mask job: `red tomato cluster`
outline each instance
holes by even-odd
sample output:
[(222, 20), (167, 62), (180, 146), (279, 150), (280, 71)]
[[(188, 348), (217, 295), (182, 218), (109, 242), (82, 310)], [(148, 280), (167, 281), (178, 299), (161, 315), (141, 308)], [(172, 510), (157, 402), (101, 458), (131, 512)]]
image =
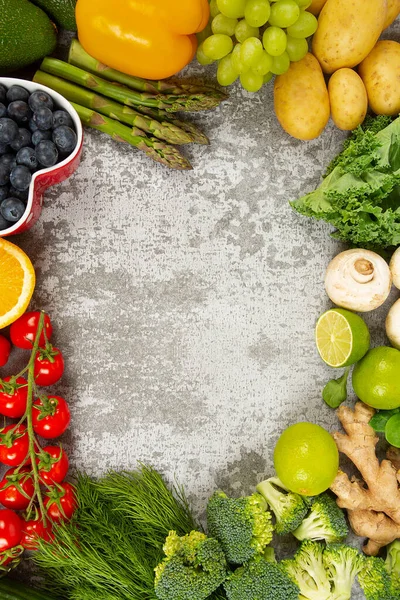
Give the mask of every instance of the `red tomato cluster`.
[[(50, 343), (53, 328), (49, 317), (45, 314), (43, 330), (40, 336), (38, 352), (32, 359), (34, 380), (30, 419), (31, 429), (27, 425), (29, 392), (27, 379), (21, 375), (4, 377), (0, 381), (0, 416), (19, 420), (0, 429), (0, 463), (9, 467), (0, 480), (0, 503), (4, 508), (0, 510), (0, 569), (18, 558), (24, 549), (36, 549), (38, 537), (50, 542), (52, 538), (52, 524), (71, 518), (77, 505), (74, 485), (64, 481), (69, 469), (68, 456), (60, 445), (48, 445), (41, 447), (35, 436), (51, 441), (65, 432), (70, 422), (70, 411), (67, 403), (62, 396), (38, 393), (37, 387), (51, 386), (60, 379), (64, 371), (64, 360), (61, 351)], [(12, 344), (19, 348), (32, 351), (39, 325), (40, 312), (28, 312), (11, 325), (10, 336)], [(0, 334), (0, 368), (7, 364), (12, 346), (8, 339)], [(37, 502), (37, 489), (42, 497), (43, 516)], [(32, 466), (33, 448), (35, 459)], [(33, 428), (33, 439), (29, 436)], [(16, 511), (24, 511), (18, 515)]]

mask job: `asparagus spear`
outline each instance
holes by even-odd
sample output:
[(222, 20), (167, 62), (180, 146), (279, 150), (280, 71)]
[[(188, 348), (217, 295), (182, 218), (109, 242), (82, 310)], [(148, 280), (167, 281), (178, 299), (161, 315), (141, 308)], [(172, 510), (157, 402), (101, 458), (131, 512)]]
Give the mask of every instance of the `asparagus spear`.
[(152, 108), (158, 108), (167, 110), (168, 112), (205, 110), (217, 107), (222, 100), (203, 94), (194, 94), (185, 96), (167, 95), (155, 95), (144, 93), (139, 93), (119, 84), (109, 82), (103, 79), (74, 66), (59, 60), (51, 58), (45, 58), (41, 65), (40, 70), (78, 84), (89, 89), (93, 89), (105, 96), (127, 105), (132, 106), (143, 105)]
[(80, 105), (71, 103), (77, 112), (83, 124), (101, 131), (111, 136), (114, 140), (127, 142), (133, 146), (144, 152), (152, 159), (173, 169), (186, 170), (192, 168), (188, 160), (180, 154), (176, 148), (165, 143), (157, 139), (144, 136), (135, 135), (129, 127)]
[(179, 82), (163, 81), (151, 81), (129, 75), (113, 69), (105, 65), (88, 54), (77, 39), (73, 39), (69, 51), (68, 62), (73, 65), (100, 76), (104, 79), (122, 84), (132, 89), (153, 94), (163, 93), (164, 94), (183, 95), (204, 93), (222, 100), (227, 97), (224, 93), (210, 86), (202, 84), (193, 84), (180, 81)]
[(183, 120), (178, 120), (174, 114), (158, 109), (154, 109), (142, 106), (138, 106), (136, 109), (145, 115), (147, 115), (154, 119), (169, 123), (174, 125), (185, 131), (192, 136), (194, 143), (206, 145), (209, 144), (209, 140), (205, 134), (194, 124)]
[(38, 70), (32, 80), (46, 86), (58, 92), (68, 100), (76, 103), (87, 108), (91, 108), (102, 114), (117, 120), (123, 123), (137, 127), (143, 131), (148, 133), (171, 144), (186, 144), (194, 141), (193, 136), (171, 123), (166, 122), (161, 123), (130, 108), (108, 99), (91, 91), (49, 74)]

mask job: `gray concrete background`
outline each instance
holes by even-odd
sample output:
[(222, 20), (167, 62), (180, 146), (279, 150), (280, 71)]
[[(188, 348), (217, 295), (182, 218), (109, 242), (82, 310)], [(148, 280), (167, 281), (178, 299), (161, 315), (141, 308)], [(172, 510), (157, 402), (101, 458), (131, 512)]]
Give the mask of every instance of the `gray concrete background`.
[[(273, 473), (272, 452), (281, 430), (297, 421), (311, 420), (333, 431), (339, 425), (334, 413), (321, 400), (321, 388), (333, 374), (319, 359), (313, 340), (315, 320), (330, 304), (322, 286), (326, 265), (343, 247), (329, 237), (330, 227), (301, 217), (292, 211), (287, 202), (315, 188), (329, 160), (339, 151), (346, 136), (330, 123), (320, 139), (306, 143), (292, 139), (283, 132), (274, 116), (271, 84), (253, 96), (234, 86), (229, 101), (211, 113), (190, 116), (210, 136), (211, 147), (191, 146), (183, 149), (194, 165), (193, 172), (175, 173), (99, 133), (86, 130), (82, 165), (70, 180), (48, 191), (40, 222), (29, 232), (13, 239), (30, 255), (37, 272), (37, 286), (31, 307), (48, 310), (55, 325), (54, 341), (66, 356), (66, 373), (55, 389), (71, 403), (72, 426), (62, 440), (75, 468), (99, 474), (111, 468), (134, 468), (137, 460), (147, 462), (184, 484), (197, 514), (202, 514), (207, 498), (217, 486), (235, 494), (250, 493), (259, 480)], [(367, 318), (375, 345), (385, 343), (384, 320), (390, 303)], [(391, 29), (399, 40), (400, 27)]]

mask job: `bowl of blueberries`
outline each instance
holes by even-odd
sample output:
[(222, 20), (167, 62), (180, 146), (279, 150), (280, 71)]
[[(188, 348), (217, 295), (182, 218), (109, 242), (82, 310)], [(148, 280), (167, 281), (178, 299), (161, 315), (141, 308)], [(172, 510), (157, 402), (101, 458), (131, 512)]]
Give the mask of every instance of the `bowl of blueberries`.
[(44, 191), (50, 186), (60, 183), (69, 177), (78, 167), (82, 150), (83, 136), (83, 129), (78, 115), (71, 104), (59, 94), (42, 85), (20, 79), (0, 77), (0, 237), (21, 233), (32, 227), (39, 217), (42, 209)]

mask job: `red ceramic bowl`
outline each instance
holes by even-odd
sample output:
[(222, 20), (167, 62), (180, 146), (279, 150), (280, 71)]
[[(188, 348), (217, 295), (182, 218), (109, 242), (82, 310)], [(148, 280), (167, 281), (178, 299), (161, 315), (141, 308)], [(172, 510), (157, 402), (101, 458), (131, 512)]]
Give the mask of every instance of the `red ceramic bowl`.
[(66, 158), (52, 167), (43, 169), (34, 173), (31, 181), (26, 209), (21, 219), (6, 230), (0, 230), (0, 237), (4, 237), (21, 233), (29, 229), (35, 224), (39, 217), (42, 209), (43, 201), (43, 194), (48, 187), (58, 184), (70, 177), (77, 168), (79, 164), (82, 151), (83, 139), (83, 129), (78, 115), (70, 103), (62, 96), (58, 93), (42, 85), (29, 81), (14, 78), (0, 77), (0, 82), (8, 88), (14, 85), (19, 85), (25, 88), (30, 92), (37, 90), (43, 90), (50, 94), (54, 101), (57, 108), (67, 111), (70, 115), (74, 123), (75, 130), (77, 134), (77, 144), (75, 150)]

